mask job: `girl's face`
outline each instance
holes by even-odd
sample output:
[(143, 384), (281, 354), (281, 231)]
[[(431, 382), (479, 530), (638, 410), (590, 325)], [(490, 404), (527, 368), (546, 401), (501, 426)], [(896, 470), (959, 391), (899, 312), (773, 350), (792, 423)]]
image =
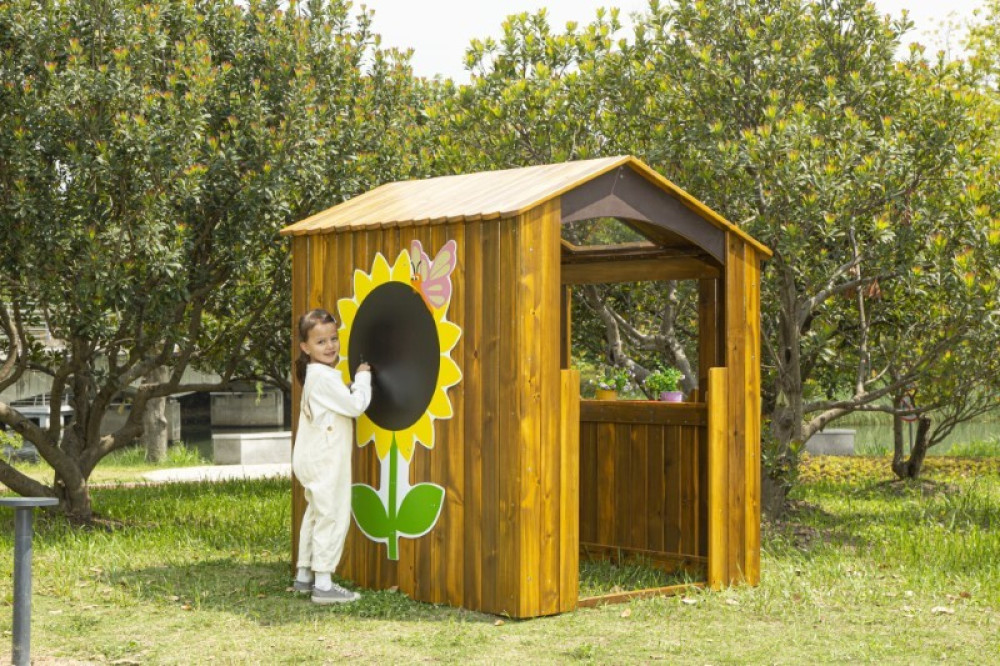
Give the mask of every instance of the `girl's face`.
[(320, 363), (332, 366), (336, 363), (339, 353), (340, 345), (336, 323), (319, 323), (311, 328), (308, 334), (308, 340), (300, 343), (301, 350), (310, 357), (310, 362)]

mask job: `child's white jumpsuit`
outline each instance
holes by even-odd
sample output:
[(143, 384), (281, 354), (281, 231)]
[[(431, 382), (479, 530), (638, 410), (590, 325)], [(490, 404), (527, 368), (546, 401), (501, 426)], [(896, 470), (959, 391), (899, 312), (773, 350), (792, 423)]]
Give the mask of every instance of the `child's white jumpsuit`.
[(357, 372), (352, 389), (344, 385), (340, 371), (319, 363), (309, 363), (301, 399), (301, 408), (292, 459), (292, 471), (304, 488), (307, 505), (300, 530), (297, 566), (319, 572), (334, 572), (341, 557), (351, 517), (351, 456), (353, 441), (352, 419), (362, 414), (371, 401), (371, 376), (369, 372)]

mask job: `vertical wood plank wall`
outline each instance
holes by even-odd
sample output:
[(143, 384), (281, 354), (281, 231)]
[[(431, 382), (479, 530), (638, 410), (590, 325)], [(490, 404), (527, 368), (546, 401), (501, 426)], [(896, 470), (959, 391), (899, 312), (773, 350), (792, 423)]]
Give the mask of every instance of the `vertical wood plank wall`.
[(728, 477), (728, 417), (729, 387), (726, 368), (716, 367), (709, 370), (707, 379), (708, 439), (708, 487), (709, 501), (707, 582), (712, 589), (718, 589), (729, 582), (728, 530), (730, 506), (727, 489)]
[(721, 327), (724, 331), (726, 379), (728, 386), (726, 425), (727, 523), (725, 533), (727, 554), (722, 583), (727, 584), (742, 581), (752, 584), (759, 583), (760, 569), (760, 306), (759, 298), (760, 258), (755, 249), (743, 240), (728, 233), (724, 296), (725, 303), (720, 313), (723, 319)]
[[(428, 481), (446, 487), (445, 502), (437, 525), (421, 539), (400, 539), (399, 562), (387, 561), (385, 547), (369, 541), (352, 523), (339, 573), (369, 589), (396, 587), (416, 599), (523, 618), (571, 610), (577, 604), (579, 543), (661, 553), (702, 562), (711, 557), (712, 528), (725, 543), (720, 582), (759, 582), (760, 404), (760, 255), (740, 238), (727, 233), (727, 263), (722, 278), (700, 284), (701, 374), (713, 365), (726, 366), (724, 470), (719, 497), (709, 495), (709, 411), (703, 402), (683, 406), (701, 412), (696, 423), (641, 417), (595, 417), (592, 404), (578, 402), (578, 377), (573, 370), (560, 371), (568, 352), (560, 343), (569, 334), (560, 276), (559, 198), (516, 218), (340, 231), (292, 238), (293, 323), (305, 310), (322, 306), (337, 314), (336, 300), (353, 296), (354, 268), (369, 272), (377, 252), (391, 262), (417, 238), (430, 255), (451, 238), (459, 243), (448, 317), (463, 329), (452, 355), (463, 373), (462, 382), (448, 392), (455, 413), (451, 419), (435, 421), (435, 448), (417, 447), (411, 465), (411, 484)], [(352, 470), (355, 481), (379, 486), (379, 464), (372, 444), (354, 451)], [(293, 557), (305, 502), (300, 485), (293, 484)], [(293, 382), (293, 429), (297, 424), (300, 387)], [(716, 507), (725, 518), (723, 526), (710, 524)]]
[[(411, 484), (430, 481), (446, 487), (445, 503), (436, 526), (421, 539), (400, 539), (399, 562), (387, 561), (385, 547), (368, 540), (352, 522), (338, 574), (371, 589), (398, 588), (415, 599), (522, 617), (551, 614), (575, 608), (578, 594), (578, 548), (576, 478), (567, 478), (567, 466), (576, 465), (576, 420), (563, 427), (563, 415), (574, 415), (573, 401), (563, 401), (563, 385), (573, 385), (560, 371), (560, 203), (557, 199), (514, 219), (368, 229), (293, 238), (293, 318), (312, 307), (324, 307), (335, 313), (337, 299), (352, 297), (354, 268), (370, 272), (374, 257), (380, 251), (390, 263), (417, 238), (431, 256), (450, 238), (458, 242), (458, 262), (452, 277), (453, 293), (447, 317), (463, 328), (462, 336), (451, 354), (463, 373), (462, 381), (448, 393), (455, 413), (451, 419), (435, 421), (435, 447), (430, 451), (418, 445), (411, 463)], [(379, 486), (379, 464), (372, 444), (353, 451), (353, 481)], [(296, 545), (304, 502), (300, 487), (293, 492), (293, 541)], [(293, 391), (293, 415), (298, 413), (299, 387)]]
[(581, 406), (580, 455), (580, 541), (583, 550), (622, 549), (646, 556), (653, 562), (671, 561), (675, 564), (704, 563), (707, 543), (707, 497), (701, 472), (706, 465), (706, 411), (703, 403), (673, 404), (637, 401), (606, 402), (585, 400)]

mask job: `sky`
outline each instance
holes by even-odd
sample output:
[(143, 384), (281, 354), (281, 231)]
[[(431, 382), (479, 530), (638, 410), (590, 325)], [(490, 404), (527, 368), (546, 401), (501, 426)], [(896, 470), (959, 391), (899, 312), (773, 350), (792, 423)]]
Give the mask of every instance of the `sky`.
[[(547, 9), (551, 25), (561, 29), (567, 21), (576, 21), (582, 25), (594, 20), (598, 7), (618, 7), (627, 27), (629, 14), (646, 9), (647, 0), (354, 0), (355, 8), (363, 4), (375, 12), (374, 30), (382, 35), (383, 46), (415, 49), (411, 62), (417, 76), (432, 77), (437, 74), (467, 83), (469, 76), (464, 70), (464, 55), (471, 39), (500, 36), (502, 20), (508, 15), (524, 11), (533, 12), (543, 7)], [(897, 17), (905, 7), (916, 25), (906, 41), (917, 41), (929, 47), (932, 52), (946, 47), (957, 53), (962, 30), (952, 30), (943, 37), (937, 35), (942, 25), (949, 22), (959, 25), (971, 18), (974, 10), (982, 6), (983, 0), (874, 0), (879, 12)]]

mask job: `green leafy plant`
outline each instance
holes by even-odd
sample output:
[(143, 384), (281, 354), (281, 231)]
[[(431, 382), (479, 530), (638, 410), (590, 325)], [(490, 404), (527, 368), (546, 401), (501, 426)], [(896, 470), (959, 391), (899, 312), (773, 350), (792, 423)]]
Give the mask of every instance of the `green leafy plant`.
[(628, 371), (624, 368), (608, 367), (605, 371), (604, 379), (598, 382), (598, 387), (605, 390), (614, 390), (620, 394), (629, 386), (630, 378)]
[(675, 367), (664, 367), (660, 365), (657, 370), (648, 375), (644, 381), (645, 386), (650, 390), (656, 394), (666, 391), (676, 391), (680, 390), (680, 382), (683, 377), (683, 373)]

